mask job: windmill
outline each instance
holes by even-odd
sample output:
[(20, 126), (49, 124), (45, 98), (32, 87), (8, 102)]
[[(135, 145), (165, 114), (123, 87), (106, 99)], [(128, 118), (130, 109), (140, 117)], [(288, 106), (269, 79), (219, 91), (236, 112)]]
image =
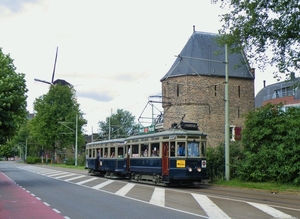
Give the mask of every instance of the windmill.
[(65, 85), (72, 86), (72, 85), (63, 79), (58, 79), (54, 81), (54, 77), (56, 68), (56, 65), (58, 53), (58, 46), (56, 49), (56, 53), (55, 58), (53, 71), (52, 78), (51, 82), (45, 81), (46, 80), (36, 79), (33, 80), (44, 83), (51, 85), (57, 85), (55, 84)]

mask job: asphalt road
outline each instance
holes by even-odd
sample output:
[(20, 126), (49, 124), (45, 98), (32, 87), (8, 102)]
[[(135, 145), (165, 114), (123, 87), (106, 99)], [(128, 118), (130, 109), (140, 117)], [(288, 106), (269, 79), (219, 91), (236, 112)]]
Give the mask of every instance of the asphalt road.
[(11, 162), (0, 162), (0, 171), (43, 202), (48, 204), (50, 209), (54, 209), (66, 218), (150, 218), (211, 218), (215, 219), (224, 218), (251, 219), (256, 218), (260, 219), (281, 218), (300, 218), (300, 196), (297, 194), (273, 194), (269, 191), (230, 188), (205, 185), (198, 188), (173, 188), (150, 185), (132, 183), (125, 180), (117, 180), (107, 179), (97, 176), (91, 176), (87, 174), (87, 170), (75, 170), (60, 168), (56, 168), (44, 165), (43, 166), (22, 164)]

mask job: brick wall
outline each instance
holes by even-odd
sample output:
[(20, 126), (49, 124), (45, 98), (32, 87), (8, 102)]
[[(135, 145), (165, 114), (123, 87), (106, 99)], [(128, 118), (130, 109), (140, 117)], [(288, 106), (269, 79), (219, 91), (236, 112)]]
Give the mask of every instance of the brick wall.
[[(191, 122), (197, 122), (200, 130), (208, 134), (208, 145), (214, 147), (225, 140), (224, 134), (225, 132), (225, 77), (195, 76), (182, 76), (180, 77), (176, 77), (168, 78), (162, 82), (162, 90), (164, 114), (164, 128), (166, 129), (170, 128), (172, 123), (180, 123), (182, 117), (185, 115), (184, 121)], [(244, 120), (243, 115), (254, 109), (254, 80), (245, 79), (229, 78), (229, 124), (244, 128), (243, 127)]]

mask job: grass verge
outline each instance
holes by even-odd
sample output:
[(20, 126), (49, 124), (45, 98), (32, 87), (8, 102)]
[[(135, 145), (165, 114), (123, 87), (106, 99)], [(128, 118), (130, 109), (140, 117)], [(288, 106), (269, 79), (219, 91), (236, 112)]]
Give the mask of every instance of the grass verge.
[(232, 187), (244, 188), (259, 189), (268, 190), (271, 192), (277, 193), (280, 192), (289, 192), (296, 193), (300, 195), (300, 186), (296, 186), (289, 184), (281, 184), (274, 182), (244, 182), (237, 179), (233, 179), (228, 181), (222, 180), (213, 183), (214, 185), (218, 185)]

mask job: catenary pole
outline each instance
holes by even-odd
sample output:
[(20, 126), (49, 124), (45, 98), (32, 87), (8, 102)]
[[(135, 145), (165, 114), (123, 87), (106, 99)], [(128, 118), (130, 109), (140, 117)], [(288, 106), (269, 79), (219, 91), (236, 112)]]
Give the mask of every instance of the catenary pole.
[(76, 113), (76, 129), (75, 133), (76, 131), (75, 137), (76, 135), (75, 140), (75, 166), (77, 166), (78, 162), (78, 116)]
[(229, 139), (229, 92), (228, 67), (228, 48), (226, 43), (225, 45), (225, 177), (227, 181), (230, 179), (230, 166)]

